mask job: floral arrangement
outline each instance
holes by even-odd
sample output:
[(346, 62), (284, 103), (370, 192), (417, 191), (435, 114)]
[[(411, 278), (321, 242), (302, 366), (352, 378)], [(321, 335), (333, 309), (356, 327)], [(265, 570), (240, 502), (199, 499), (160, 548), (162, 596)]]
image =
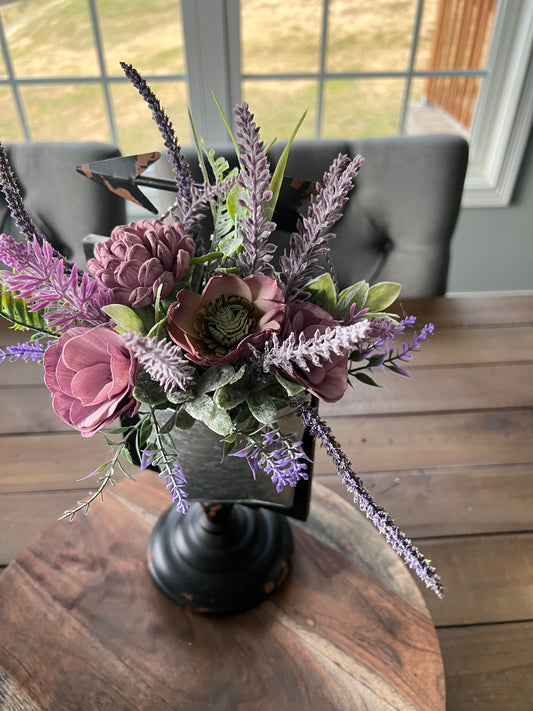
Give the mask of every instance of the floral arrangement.
[[(123, 63), (125, 73), (147, 103), (164, 140), (176, 181), (176, 201), (167, 216), (116, 227), (107, 241), (97, 244), (84, 272), (64, 259), (37, 230), (25, 209), (3, 146), (0, 151), (0, 182), (9, 208), (26, 241), (22, 243), (7, 235), (0, 235), (0, 259), (8, 269), (1, 272), (1, 314), (17, 326), (34, 330), (30, 340), (0, 352), (0, 360), (17, 358), (42, 362), (55, 413), (87, 438), (103, 430), (114, 448), (110, 460), (89, 475), (98, 477), (98, 489), (63, 515), (70, 518), (90, 505), (124, 468), (134, 451), (143, 468), (157, 466), (179, 511), (187, 512), (187, 472), (183, 472), (171, 434), (174, 429), (187, 429), (199, 420), (221, 437), (224, 455), (246, 458), (253, 477), (270, 476), (278, 491), (307, 478), (308, 458), (296, 436), (282, 433), (280, 422), (286, 412), (298, 415), (306, 429), (323, 444), (355, 501), (419, 577), (440, 596), (443, 588), (433, 567), (396, 526), (388, 514), (374, 502), (313, 403), (339, 401), (349, 384), (373, 385), (373, 370), (406, 375), (404, 365), (434, 329), (430, 323), (397, 348), (392, 343), (414, 325), (414, 318), (401, 319), (385, 310), (398, 298), (399, 284), (359, 282), (340, 292), (327, 261), (332, 226), (338, 220), (364, 159), (339, 155), (322, 178), (275, 268), (272, 234), (276, 228), (273, 218), (293, 134), (274, 171), (269, 170), (268, 154), (246, 103), (234, 108), (235, 133), (230, 132), (238, 158), (238, 168), (231, 170), (227, 162), (196, 142), (205, 183), (194, 185), (169, 120), (150, 88), (134, 68)], [(208, 212), (214, 222), (209, 245), (203, 245), (199, 226)], [(162, 423), (161, 412), (170, 410), (170, 417)], [(122, 415), (124, 426), (111, 426)]]

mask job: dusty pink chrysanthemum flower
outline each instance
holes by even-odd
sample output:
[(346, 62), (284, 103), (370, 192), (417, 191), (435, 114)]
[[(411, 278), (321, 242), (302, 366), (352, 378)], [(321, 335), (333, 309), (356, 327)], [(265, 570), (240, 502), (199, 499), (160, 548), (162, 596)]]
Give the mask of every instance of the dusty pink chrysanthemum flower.
[(263, 275), (252, 275), (243, 279), (233, 274), (224, 274), (211, 277), (201, 295), (185, 289), (178, 291), (175, 303), (169, 307), (167, 329), (172, 340), (179, 345), (193, 362), (207, 366), (231, 363), (250, 355), (249, 344), (258, 349), (263, 345), (269, 333), (279, 331), (285, 308), (282, 292), (276, 281)]
[(147, 306), (155, 302), (158, 289), (162, 285), (161, 297), (165, 298), (170, 294), (176, 282), (186, 274), (195, 251), (195, 243), (178, 222), (167, 225), (157, 219), (151, 219), (116, 227), (107, 241), (95, 244), (94, 257), (88, 261), (87, 268), (90, 274), (104, 286), (112, 291), (116, 302), (135, 307)]

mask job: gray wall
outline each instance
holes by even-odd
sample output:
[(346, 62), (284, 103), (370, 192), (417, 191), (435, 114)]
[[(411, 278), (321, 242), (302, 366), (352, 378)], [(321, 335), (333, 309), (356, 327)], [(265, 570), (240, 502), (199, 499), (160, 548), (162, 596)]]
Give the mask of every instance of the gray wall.
[(527, 145), (511, 204), (504, 208), (472, 208), (462, 209), (452, 244), (452, 253), (447, 292), (527, 290), (533, 290), (533, 129)]

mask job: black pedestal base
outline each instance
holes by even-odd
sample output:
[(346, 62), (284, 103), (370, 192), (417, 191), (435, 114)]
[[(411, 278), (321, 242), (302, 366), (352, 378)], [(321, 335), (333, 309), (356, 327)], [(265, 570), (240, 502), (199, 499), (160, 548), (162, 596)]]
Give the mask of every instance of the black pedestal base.
[(288, 521), (284, 516), (262, 508), (254, 509), (242, 505), (232, 504), (207, 505), (193, 504), (187, 515), (179, 514), (173, 505), (161, 517), (153, 530), (148, 547), (148, 564), (152, 576), (163, 592), (176, 602), (201, 612), (224, 614), (246, 610), (266, 599), (279, 585), (287, 574), (293, 549), (292, 533)]

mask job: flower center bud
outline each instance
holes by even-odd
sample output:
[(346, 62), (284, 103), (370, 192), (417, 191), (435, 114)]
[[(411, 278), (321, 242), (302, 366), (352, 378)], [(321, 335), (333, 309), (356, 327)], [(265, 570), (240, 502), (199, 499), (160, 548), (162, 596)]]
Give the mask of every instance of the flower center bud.
[(212, 353), (218, 356), (223, 356), (233, 350), (250, 333), (255, 332), (258, 321), (258, 315), (255, 307), (251, 302), (237, 295), (222, 295), (214, 301), (199, 309), (195, 317), (195, 327), (198, 338), (204, 347), (206, 353)]

